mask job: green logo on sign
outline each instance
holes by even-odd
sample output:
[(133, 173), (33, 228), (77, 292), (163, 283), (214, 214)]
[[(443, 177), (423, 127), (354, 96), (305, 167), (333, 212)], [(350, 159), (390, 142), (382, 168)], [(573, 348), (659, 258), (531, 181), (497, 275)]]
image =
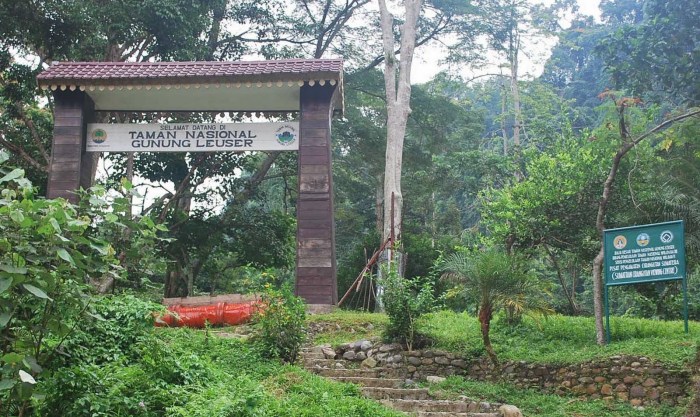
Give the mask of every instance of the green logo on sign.
[(94, 129), (91, 134), (91, 138), (94, 143), (100, 144), (106, 141), (107, 137), (107, 134), (105, 130), (101, 129)]
[(278, 129), (276, 135), (277, 141), (282, 145), (286, 146), (290, 145), (296, 141), (296, 135), (295, 130), (292, 126), (286, 125)]

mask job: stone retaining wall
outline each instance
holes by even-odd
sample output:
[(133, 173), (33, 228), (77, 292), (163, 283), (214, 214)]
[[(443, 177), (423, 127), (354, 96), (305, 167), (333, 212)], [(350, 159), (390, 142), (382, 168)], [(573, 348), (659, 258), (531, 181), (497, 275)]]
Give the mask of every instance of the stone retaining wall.
[(660, 363), (638, 356), (614, 356), (607, 359), (571, 365), (551, 365), (509, 361), (495, 366), (486, 358), (467, 358), (454, 353), (430, 350), (403, 351), (399, 344), (373, 344), (367, 340), (340, 346), (335, 352), (335, 357), (361, 363), (366, 367), (382, 367), (387, 376), (400, 376), (416, 380), (423, 380), (430, 376), (440, 376), (459, 375), (478, 380), (494, 382), (507, 382), (522, 388), (533, 388), (562, 395), (568, 394), (593, 399), (604, 399), (626, 401), (636, 406), (659, 404), (673, 405), (685, 402), (690, 388), (691, 375), (689, 370), (671, 369)]

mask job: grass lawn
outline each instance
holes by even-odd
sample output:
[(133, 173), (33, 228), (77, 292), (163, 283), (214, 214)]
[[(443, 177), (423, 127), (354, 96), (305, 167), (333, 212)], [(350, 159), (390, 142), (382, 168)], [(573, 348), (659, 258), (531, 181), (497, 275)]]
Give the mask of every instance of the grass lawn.
[(363, 339), (379, 338), (388, 320), (387, 316), (383, 314), (338, 310), (336, 312), (325, 314), (320, 314), (307, 316), (307, 323), (330, 323), (338, 326), (328, 326), (328, 330), (315, 336), (314, 344), (323, 344), (327, 343), (335, 346), (347, 342), (355, 341)]
[[(623, 354), (645, 356), (651, 359), (661, 361), (668, 365), (681, 367), (690, 363), (695, 357), (700, 331), (700, 323), (690, 322), (690, 333), (685, 335), (682, 321), (664, 321), (615, 317), (611, 317), (612, 343), (602, 347), (595, 344), (594, 318), (555, 315), (536, 321), (526, 316), (522, 323), (512, 328), (497, 318), (492, 322), (491, 336), (494, 347), (500, 360), (522, 360), (532, 362), (559, 364), (576, 363)], [(441, 311), (426, 315), (420, 320), (419, 330), (433, 340), (433, 348), (463, 353), (469, 353), (477, 356), (484, 355), (478, 321), (474, 316), (450, 311)], [(316, 343), (338, 344), (370, 337), (379, 337), (387, 319), (385, 315), (379, 314), (338, 311), (333, 313), (310, 316), (308, 321), (337, 323), (340, 328), (317, 336)], [(372, 324), (372, 330), (367, 330), (368, 324)]]
[[(538, 321), (525, 317), (521, 324), (512, 327), (497, 319), (492, 323), (491, 332), (492, 342), (500, 359), (557, 364), (576, 363), (623, 354), (640, 355), (675, 366), (683, 366), (691, 362), (695, 357), (698, 338), (700, 334), (700, 323), (690, 322), (690, 334), (684, 334), (682, 321), (664, 321), (617, 317), (611, 318), (612, 341), (610, 345), (598, 346), (595, 342), (594, 318), (555, 315)], [(478, 320), (468, 314), (443, 311), (427, 315), (421, 323), (420, 330), (435, 341), (436, 348), (460, 352), (480, 352), (482, 346)]]

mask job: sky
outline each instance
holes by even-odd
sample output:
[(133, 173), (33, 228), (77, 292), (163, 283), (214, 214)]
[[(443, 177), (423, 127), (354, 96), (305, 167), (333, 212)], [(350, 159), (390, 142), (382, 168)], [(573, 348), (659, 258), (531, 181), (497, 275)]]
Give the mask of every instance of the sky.
[[(412, 83), (419, 84), (428, 82), (440, 72), (446, 70), (445, 65), (436, 65), (444, 55), (444, 51), (432, 46), (426, 46), (416, 49), (411, 76)], [(532, 45), (525, 45), (526, 48), (530, 46), (529, 54), (522, 54), (519, 62), (521, 79), (535, 78), (541, 74), (547, 59), (556, 43), (556, 39), (552, 38), (540, 42), (532, 49)], [(601, 0), (577, 0), (580, 14), (593, 16), (600, 21), (600, 13), (598, 7)], [(477, 70), (469, 68), (459, 73), (465, 79), (470, 79), (483, 73), (496, 72), (497, 64), (501, 63), (498, 57), (494, 56), (492, 60), (494, 64)], [(551, 3), (551, 0), (543, 0), (547, 3)]]
[[(439, 72), (445, 70), (445, 66), (437, 65), (445, 51), (432, 47), (417, 48), (412, 70), (412, 83), (424, 83), (429, 81)], [(553, 38), (539, 43), (536, 48), (532, 48), (529, 58), (523, 54), (520, 63), (521, 79), (533, 78), (539, 76), (543, 70), (544, 65), (556, 42)], [(140, 192), (146, 194), (137, 204), (145, 202), (146, 206), (165, 191), (160, 185), (155, 188), (146, 181), (136, 179)], [(600, 0), (577, 0), (580, 13), (594, 16), (598, 20), (600, 14), (598, 8)], [(478, 70), (465, 71), (462, 75), (466, 79), (484, 73), (493, 72), (495, 66)], [(217, 181), (209, 180), (197, 190), (201, 192), (203, 188), (216, 187)], [(109, 168), (103, 164), (100, 168), (100, 175), (105, 175)], [(222, 207), (224, 202), (223, 200), (213, 203), (218, 208)], [(165, 188), (172, 188), (172, 184), (166, 184)], [(498, 63), (498, 58), (494, 57), (493, 61)], [(552, 0), (543, 0), (547, 3)], [(134, 210), (138, 212), (138, 207)]]

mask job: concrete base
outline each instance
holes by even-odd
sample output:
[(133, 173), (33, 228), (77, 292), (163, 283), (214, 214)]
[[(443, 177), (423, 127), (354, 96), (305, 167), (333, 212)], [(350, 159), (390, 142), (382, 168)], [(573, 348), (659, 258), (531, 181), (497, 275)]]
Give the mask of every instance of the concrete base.
[(337, 305), (325, 304), (307, 304), (307, 309), (306, 307), (307, 314), (324, 314), (333, 312), (337, 309)]

